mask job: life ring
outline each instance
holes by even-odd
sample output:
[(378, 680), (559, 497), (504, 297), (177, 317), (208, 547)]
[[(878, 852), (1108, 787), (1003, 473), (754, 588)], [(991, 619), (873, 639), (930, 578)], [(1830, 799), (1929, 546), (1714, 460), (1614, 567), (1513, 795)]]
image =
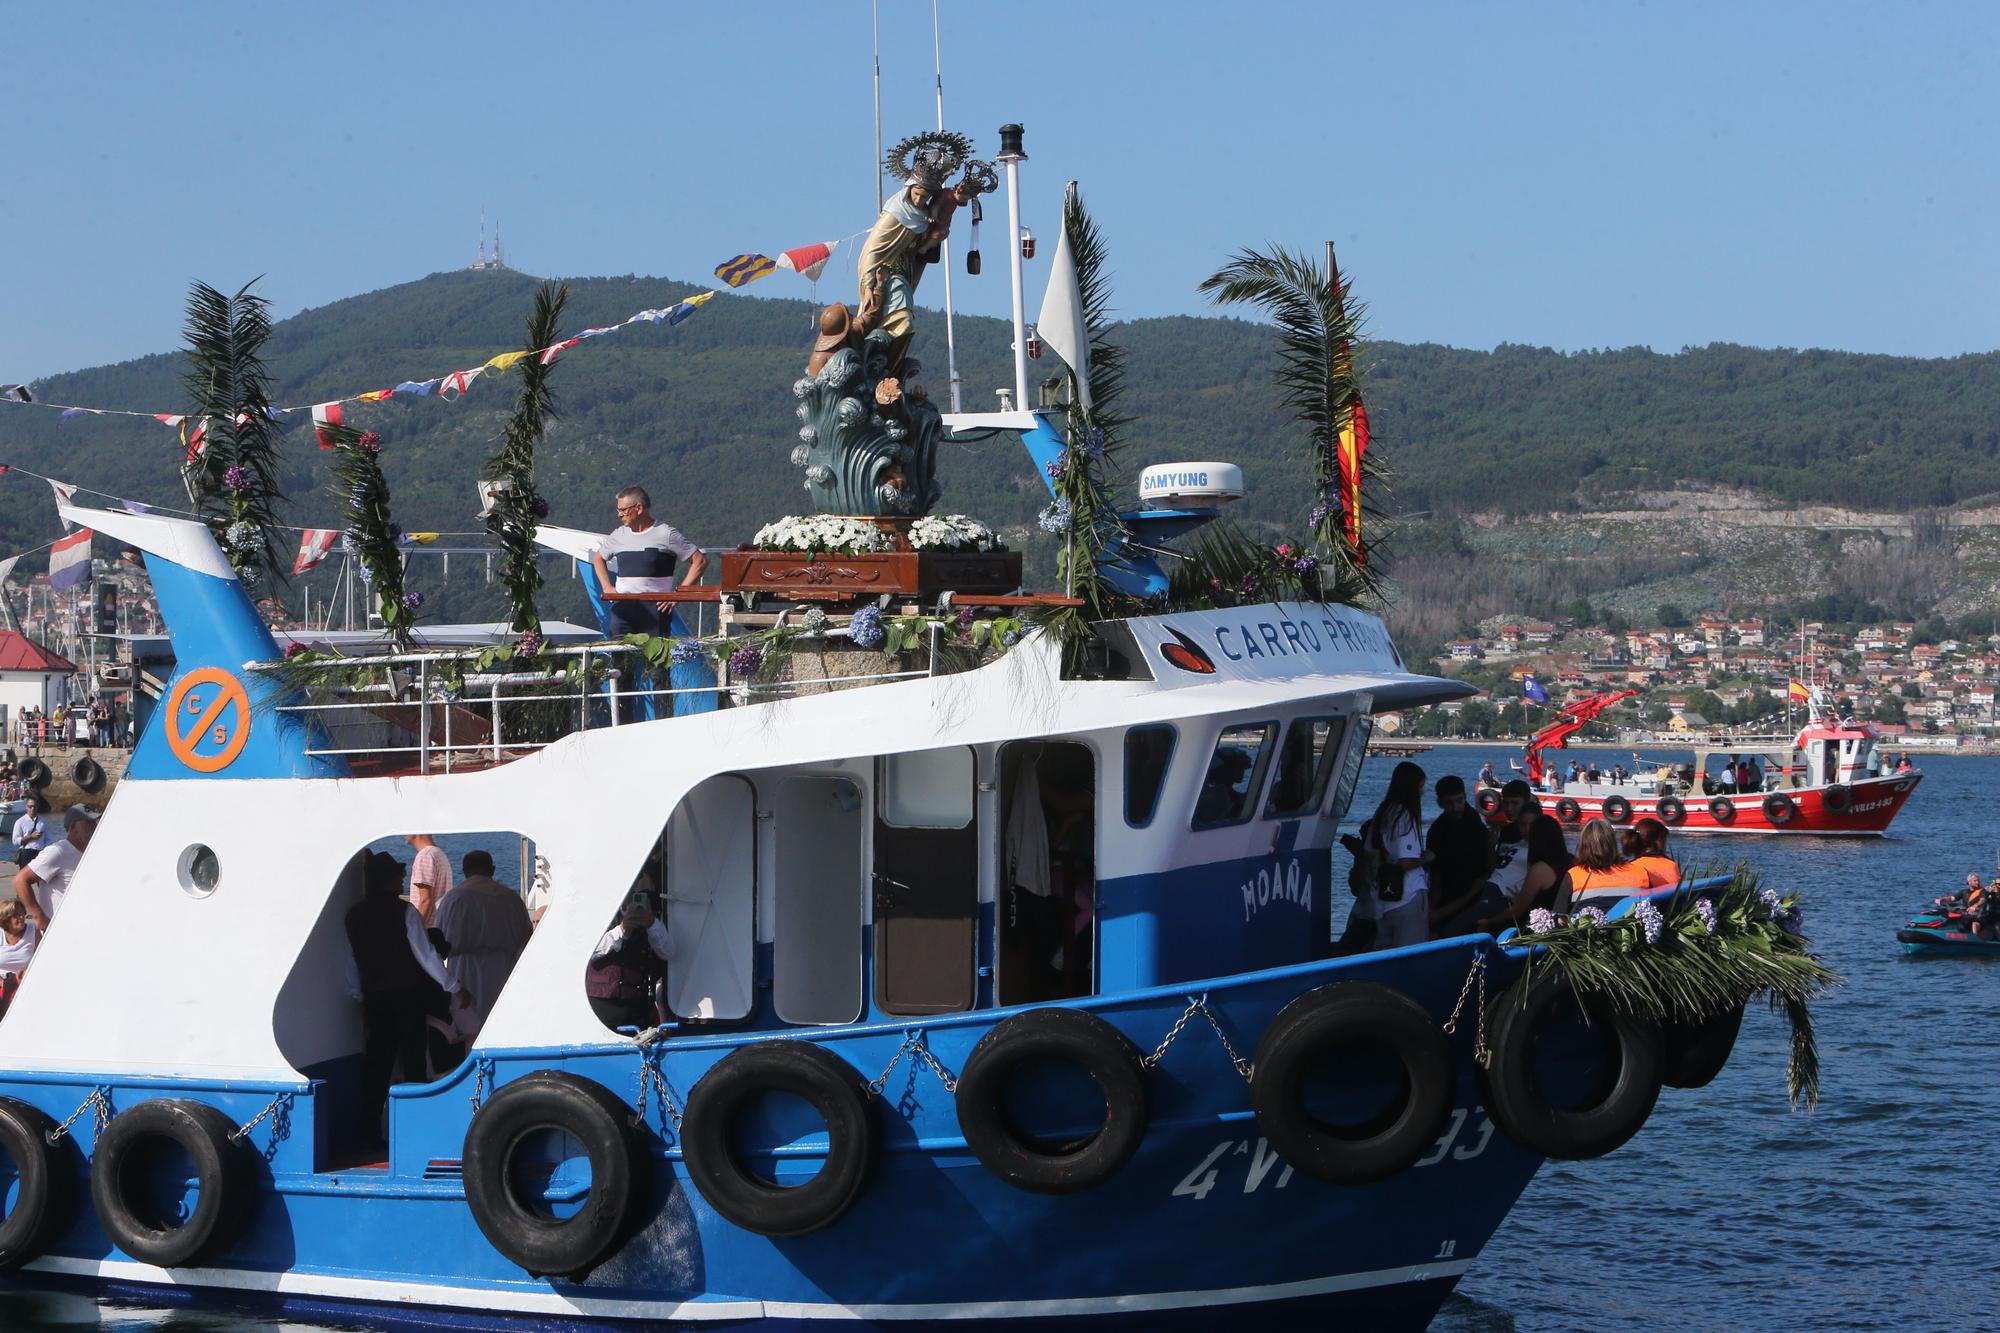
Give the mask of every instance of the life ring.
[(1500, 797), (1498, 789), (1487, 787), (1479, 790), (1475, 798), (1475, 805), (1480, 813), (1490, 815), (1496, 812), (1500, 805)]
[(1664, 796), (1659, 799), (1656, 805), (1656, 812), (1659, 819), (1669, 825), (1681, 825), (1687, 816), (1685, 806), (1679, 799), (1671, 796)]
[(76, 786), (87, 794), (95, 794), (104, 788), (106, 778), (105, 771), (99, 763), (91, 758), (85, 757), (78, 760), (73, 768), (72, 776)]
[[(1142, 1055), (1123, 1034), (1097, 1015), (1060, 1007), (1033, 1009), (1001, 1020), (973, 1049), (958, 1080), (956, 1103), (958, 1123), (971, 1151), (995, 1175), (1018, 1188), (1041, 1194), (1071, 1194), (1103, 1184), (1127, 1164), (1142, 1143), (1149, 1119), (1149, 1096)], [(1005, 1108), (1005, 1091), (1026, 1064), (1047, 1062), (1077, 1067), (1095, 1083), (1105, 1102), (1104, 1122), (1083, 1138), (1051, 1143), (1022, 1133)]]
[(1709, 811), (1713, 819), (1720, 824), (1728, 824), (1732, 822), (1735, 816), (1735, 808), (1732, 802), (1725, 797), (1717, 796), (1712, 799), (1709, 804)]
[(1557, 800), (1555, 804), (1555, 813), (1560, 822), (1567, 824), (1574, 824), (1580, 821), (1581, 809), (1578, 803), (1572, 798), (1566, 796)]
[(15, 1099), (0, 1097), (0, 1149), (13, 1161), (17, 1195), (12, 1208), (0, 1223), (0, 1270), (12, 1270), (39, 1256), (67, 1221), (74, 1176), (66, 1151), (48, 1142), (56, 1127), (54, 1120), (37, 1108)]
[[(467, 1131), (462, 1152), (465, 1197), (475, 1222), (496, 1251), (537, 1278), (553, 1273), (578, 1282), (624, 1242), (651, 1169), (635, 1139), (630, 1111), (615, 1095), (593, 1080), (562, 1072), (538, 1071), (503, 1085), (478, 1108)], [(523, 1145), (532, 1142), (540, 1131), (552, 1131), (572, 1138), (589, 1160), (590, 1184), (586, 1199), (569, 1216), (551, 1216), (531, 1192), (524, 1194), (517, 1164)]]
[[(1287, 1003), (1266, 1029), (1255, 1052), (1251, 1097), (1260, 1132), (1290, 1166), (1331, 1184), (1359, 1184), (1382, 1180), (1401, 1172), (1421, 1158), (1438, 1138), (1455, 1102), (1456, 1081), (1448, 1042), (1423, 1006), (1403, 992), (1371, 981), (1352, 981), (1319, 986)], [(1361, 1045), (1388, 1048), (1402, 1069), (1397, 1099), (1361, 1124), (1336, 1126), (1309, 1111), (1304, 1096), (1306, 1077), (1329, 1064), (1334, 1053)]]
[[(879, 1146), (880, 1131), (870, 1108), (868, 1087), (854, 1067), (816, 1043), (775, 1039), (738, 1048), (712, 1067), (692, 1088), (683, 1122), (682, 1143), (686, 1167), (705, 1200), (722, 1216), (746, 1230), (775, 1238), (802, 1235), (830, 1225), (845, 1213), (859, 1195)], [(828, 1126), (828, 1150), (824, 1165), (810, 1180), (789, 1189), (762, 1179), (743, 1166), (733, 1143), (737, 1113), (749, 1098), (764, 1093), (789, 1093), (811, 1104)]]
[(1790, 822), (1797, 812), (1797, 807), (1790, 797), (1782, 793), (1774, 793), (1766, 797), (1762, 806), (1763, 813), (1769, 822), (1775, 826), (1781, 826)]
[(1604, 817), (1616, 824), (1623, 824), (1631, 818), (1631, 805), (1626, 798), (1614, 794), (1605, 799), (1602, 806)]
[(1834, 784), (1825, 788), (1821, 793), (1823, 809), (1833, 814), (1844, 814), (1852, 807), (1853, 799), (1851, 788), (1843, 784)]
[(33, 788), (39, 790), (47, 786), (53, 780), (53, 773), (46, 763), (37, 758), (30, 757), (21, 761), (16, 768), (16, 774)]
[(1688, 1089), (1706, 1087), (1722, 1070), (1732, 1053), (1743, 1017), (1745, 1005), (1740, 1005), (1695, 1024), (1676, 1023), (1668, 1025), (1663, 1034), (1665, 1057), (1665, 1086)]
[(1579, 1107), (1557, 1107), (1542, 1091), (1534, 1061), (1541, 1029), (1552, 1019), (1577, 1009), (1571, 988), (1553, 970), (1541, 969), (1528, 974), (1490, 1001), (1486, 1018), (1491, 1059), (1479, 1073), (1484, 1103), (1496, 1124), (1518, 1145), (1553, 1159), (1580, 1160), (1605, 1156), (1631, 1138), (1650, 1115), (1663, 1084), (1663, 1045), (1660, 1027), (1611, 1005), (1589, 1007), (1590, 1030), (1604, 1041), (1605, 1063), (1595, 1086)]
[[(97, 1139), (91, 1166), (91, 1193), (98, 1221), (113, 1245), (135, 1260), (165, 1268), (189, 1266), (228, 1247), (250, 1217), (253, 1184), (250, 1149), (230, 1140), (236, 1125), (215, 1106), (188, 1099), (162, 1098), (144, 1101), (117, 1115)], [(164, 1143), (177, 1147), (191, 1161), (198, 1192), (192, 1213), (180, 1222), (168, 1216), (149, 1199), (148, 1168), (153, 1149)]]

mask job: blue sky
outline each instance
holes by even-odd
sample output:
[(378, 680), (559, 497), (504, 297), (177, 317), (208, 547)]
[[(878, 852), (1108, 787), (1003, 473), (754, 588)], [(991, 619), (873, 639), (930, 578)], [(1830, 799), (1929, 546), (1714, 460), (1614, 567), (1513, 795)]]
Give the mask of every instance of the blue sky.
[[(1988, 4), (1326, 4), (943, 0), (947, 118), (991, 154), (1000, 122), (1027, 125), (1029, 225), (1050, 235), (1062, 181), (1077, 178), (1111, 240), (1119, 308), (1135, 317), (1204, 311), (1194, 286), (1238, 246), (1334, 240), (1380, 337), (1478, 347), (1510, 341), (1569, 348), (1735, 342), (1941, 356), (2000, 347), (1999, 6)], [(191, 279), (231, 287), (259, 274), (282, 315), (470, 261), (481, 207), (501, 220), (512, 263), (535, 274), (699, 276), (740, 250), (776, 250), (865, 228), (875, 206), (866, 0), (740, 4), (77, 4), (0, 0), (7, 168), (0, 176), (0, 382), (170, 348)], [(882, 0), (885, 137), (933, 125), (930, 0)], [(963, 309), (1006, 311), (999, 206), (988, 210), (985, 276), (957, 284)], [(820, 296), (851, 296), (852, 268), (836, 259)], [(752, 291), (803, 296), (802, 280), (779, 273)], [(1047, 247), (1030, 274), (1030, 310), (1037, 306)]]

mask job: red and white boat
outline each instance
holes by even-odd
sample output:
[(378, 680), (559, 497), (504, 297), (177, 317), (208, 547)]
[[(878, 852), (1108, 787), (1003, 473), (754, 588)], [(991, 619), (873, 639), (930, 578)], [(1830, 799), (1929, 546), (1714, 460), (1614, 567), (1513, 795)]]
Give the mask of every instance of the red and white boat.
[[(1595, 695), (1562, 706), (1557, 718), (1537, 732), (1526, 749), (1524, 772), (1545, 808), (1570, 826), (1601, 816), (1622, 827), (1652, 815), (1677, 832), (1882, 836), (1924, 775), (1914, 767), (1891, 768), (1880, 746), (1881, 733), (1869, 723), (1831, 719), (1814, 698), (1805, 724), (1793, 738), (1712, 736), (1690, 743), (1694, 761), (1662, 764), (1619, 781), (1567, 781), (1546, 751), (1566, 749), (1567, 741), (1607, 707), (1637, 692), (1629, 690)], [(1483, 812), (1497, 810), (1497, 789), (1485, 786), (1476, 798)], [(1747, 785), (1735, 777), (1748, 767)]]

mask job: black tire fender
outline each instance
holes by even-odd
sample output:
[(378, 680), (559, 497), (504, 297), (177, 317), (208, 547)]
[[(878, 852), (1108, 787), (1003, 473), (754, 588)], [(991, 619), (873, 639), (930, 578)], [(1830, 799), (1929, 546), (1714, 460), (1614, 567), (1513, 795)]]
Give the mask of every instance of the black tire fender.
[[(222, 1252), (235, 1240), (249, 1219), (255, 1184), (250, 1148), (230, 1140), (236, 1125), (217, 1107), (191, 1099), (159, 1098), (141, 1102), (116, 1116), (97, 1139), (91, 1163), (91, 1194), (98, 1221), (111, 1241), (130, 1258), (165, 1268), (188, 1267)], [(159, 1215), (147, 1200), (140, 1175), (146, 1168), (147, 1150), (164, 1142), (177, 1146), (192, 1162), (199, 1193), (193, 1212), (183, 1223)]]
[(73, 767), (72, 776), (75, 785), (86, 794), (95, 794), (102, 790), (106, 782), (106, 773), (100, 764), (89, 756), (78, 760)]
[(1623, 824), (1630, 820), (1632, 812), (1630, 802), (1620, 795), (1611, 795), (1605, 799), (1602, 806), (1604, 817), (1614, 824)]
[(1591, 1006), (1587, 1011), (1592, 1026), (1603, 1033), (1612, 1060), (1585, 1106), (1558, 1108), (1542, 1093), (1534, 1063), (1536, 1040), (1542, 1026), (1573, 1002), (1571, 989), (1554, 971), (1539, 967), (1523, 976), (1490, 1002), (1486, 1019), (1491, 1059), (1479, 1073), (1485, 1106), (1498, 1127), (1518, 1145), (1556, 1160), (1581, 1160), (1605, 1156), (1630, 1139), (1647, 1120), (1661, 1091), (1664, 1060), (1660, 1026), (1608, 1006)]
[[(1267, 1026), (1255, 1053), (1251, 1098), (1260, 1132), (1285, 1161), (1305, 1174), (1332, 1184), (1357, 1184), (1383, 1180), (1406, 1169), (1422, 1157), (1440, 1135), (1455, 1101), (1456, 1083), (1449, 1043), (1424, 1007), (1405, 993), (1371, 981), (1350, 981), (1321, 986), (1290, 1001)], [(1318, 1119), (1304, 1106), (1304, 1081), (1330, 1050), (1362, 1044), (1388, 1047), (1402, 1066), (1404, 1085), (1398, 1101), (1359, 1126), (1335, 1126)]]
[(1825, 788), (1821, 793), (1822, 805), (1831, 814), (1845, 814), (1853, 805), (1853, 794), (1851, 788), (1843, 784), (1834, 784)]
[(54, 1120), (36, 1107), (12, 1098), (0, 1098), (0, 1148), (13, 1163), (17, 1184), (14, 1205), (0, 1224), (0, 1270), (12, 1270), (39, 1256), (67, 1222), (70, 1213), (75, 1175), (66, 1137), (59, 1145), (51, 1145), (48, 1137), (57, 1128)]
[(1681, 825), (1686, 817), (1686, 808), (1679, 799), (1671, 796), (1660, 797), (1656, 805), (1657, 817), (1664, 823), (1673, 826)]
[(1735, 815), (1735, 808), (1732, 802), (1726, 797), (1716, 796), (1709, 802), (1709, 810), (1712, 818), (1719, 824), (1728, 824), (1734, 821)]
[(1475, 806), (1481, 814), (1490, 815), (1499, 809), (1500, 799), (1498, 790), (1493, 788), (1481, 788), (1475, 798)]
[(1689, 1090), (1707, 1086), (1724, 1068), (1733, 1050), (1744, 1014), (1745, 1005), (1740, 1004), (1695, 1024), (1676, 1023), (1668, 1025), (1663, 1034), (1665, 1053), (1665, 1086)]
[[(554, 1274), (579, 1282), (625, 1242), (651, 1172), (627, 1106), (606, 1088), (592, 1080), (562, 1072), (538, 1071), (503, 1085), (481, 1105), (468, 1127), (462, 1153), (465, 1196), (474, 1220), (496, 1251), (535, 1277)], [(565, 1219), (543, 1214), (522, 1196), (514, 1161), (522, 1145), (538, 1130), (555, 1130), (572, 1137), (588, 1157), (592, 1183), (583, 1205)]]
[(1581, 817), (1581, 806), (1572, 798), (1565, 796), (1557, 800), (1554, 807), (1556, 815), (1559, 821), (1565, 824), (1574, 824), (1579, 822)]
[[(868, 1086), (851, 1064), (814, 1042), (785, 1039), (755, 1042), (732, 1051), (708, 1071), (690, 1091), (681, 1140), (686, 1168), (704, 1199), (727, 1220), (748, 1231), (772, 1237), (798, 1236), (824, 1228), (842, 1217), (860, 1195), (879, 1149), (880, 1130), (871, 1106)], [(754, 1174), (740, 1162), (732, 1142), (736, 1114), (748, 1097), (771, 1092), (791, 1093), (812, 1105), (828, 1126), (828, 1151), (825, 1163), (812, 1179), (795, 1187), (778, 1186)]]
[(38, 758), (30, 757), (21, 761), (16, 768), (16, 775), (37, 791), (45, 787), (53, 780), (53, 774), (48, 765)]
[[(957, 1081), (957, 1119), (970, 1151), (996, 1176), (1020, 1189), (1041, 1194), (1068, 1194), (1094, 1188), (1118, 1173), (1139, 1149), (1149, 1123), (1150, 1097), (1142, 1055), (1129, 1039), (1099, 1016), (1067, 1007), (1031, 1009), (1001, 1020), (976, 1045)], [(1081, 1140), (1050, 1144), (1025, 1134), (1010, 1119), (1003, 1100), (1008, 1085), (1024, 1064), (1046, 1061), (1076, 1066), (1092, 1079), (1104, 1097), (1106, 1112), (1102, 1125)]]
[(1797, 813), (1797, 806), (1787, 794), (1773, 792), (1766, 797), (1762, 806), (1763, 812), (1768, 821), (1775, 826), (1781, 826), (1790, 822)]

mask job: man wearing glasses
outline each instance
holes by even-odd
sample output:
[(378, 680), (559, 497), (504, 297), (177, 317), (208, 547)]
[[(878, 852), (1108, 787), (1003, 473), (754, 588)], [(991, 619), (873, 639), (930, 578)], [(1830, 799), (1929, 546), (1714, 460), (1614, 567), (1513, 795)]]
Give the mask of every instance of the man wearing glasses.
[[(607, 536), (590, 557), (601, 589), (623, 593), (662, 593), (674, 590), (676, 563), (686, 560), (684, 582), (698, 584), (707, 566), (705, 554), (674, 527), (655, 520), (650, 511), (650, 498), (643, 488), (633, 486), (618, 492), (615, 502), (620, 525)], [(666, 633), (666, 613), (672, 609), (672, 602), (615, 601), (608, 603), (609, 632), (613, 635), (638, 633), (658, 635)]]

